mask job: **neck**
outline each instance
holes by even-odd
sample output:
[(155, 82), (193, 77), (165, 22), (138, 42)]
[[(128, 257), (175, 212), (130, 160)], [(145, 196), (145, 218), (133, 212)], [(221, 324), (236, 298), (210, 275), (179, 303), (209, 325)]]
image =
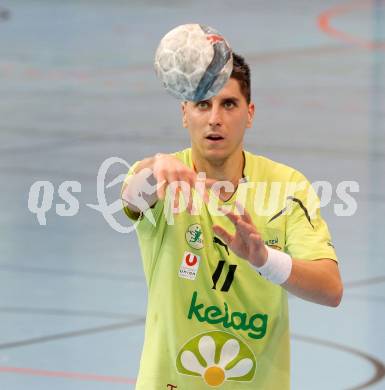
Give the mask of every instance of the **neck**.
[(219, 181), (228, 181), (232, 183), (234, 188), (234, 191), (228, 192), (221, 188), (220, 198), (223, 200), (230, 198), (233, 193), (236, 189), (240, 180), (243, 176), (244, 165), (245, 163), (243, 150), (239, 150), (235, 155), (230, 156), (226, 159), (222, 160), (208, 160), (195, 155), (193, 149), (192, 154), (192, 159), (194, 166), (196, 172), (205, 172), (207, 178), (213, 179)]

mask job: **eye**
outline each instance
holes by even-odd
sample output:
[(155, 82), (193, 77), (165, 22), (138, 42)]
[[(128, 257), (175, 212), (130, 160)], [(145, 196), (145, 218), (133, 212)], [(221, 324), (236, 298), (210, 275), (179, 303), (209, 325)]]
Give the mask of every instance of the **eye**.
[(224, 105), (223, 103), (225, 109), (231, 109), (235, 107), (236, 105), (234, 101), (230, 100), (226, 101), (225, 100)]
[(209, 104), (208, 101), (201, 101), (196, 103), (196, 107), (197, 107), (201, 110), (205, 110), (209, 108)]

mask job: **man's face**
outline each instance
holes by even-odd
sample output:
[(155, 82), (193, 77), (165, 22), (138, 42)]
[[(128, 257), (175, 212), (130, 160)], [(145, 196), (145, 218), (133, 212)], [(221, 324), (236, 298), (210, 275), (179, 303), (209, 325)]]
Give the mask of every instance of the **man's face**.
[(190, 134), (193, 152), (196, 158), (203, 159), (213, 163), (220, 163), (226, 160), (230, 157), (239, 155), (243, 148), (243, 140), (245, 129), (251, 127), (254, 113), (254, 103), (248, 104), (240, 89), (239, 83), (236, 79), (230, 78), (226, 84), (218, 94), (210, 99), (198, 102), (186, 102), (182, 104), (183, 120), (183, 126), (189, 130)]

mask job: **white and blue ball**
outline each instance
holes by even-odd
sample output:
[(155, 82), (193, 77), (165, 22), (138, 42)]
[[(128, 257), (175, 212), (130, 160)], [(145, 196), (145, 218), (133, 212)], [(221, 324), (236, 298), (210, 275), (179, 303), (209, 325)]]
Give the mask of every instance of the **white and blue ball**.
[(198, 24), (186, 24), (177, 27), (167, 33), (162, 39), (156, 51), (154, 64), (156, 73), (166, 90), (179, 99), (191, 101), (197, 101), (206, 100), (216, 95), (223, 87), (230, 77), (233, 67), (232, 52), (230, 47), (222, 35), (210, 27)]

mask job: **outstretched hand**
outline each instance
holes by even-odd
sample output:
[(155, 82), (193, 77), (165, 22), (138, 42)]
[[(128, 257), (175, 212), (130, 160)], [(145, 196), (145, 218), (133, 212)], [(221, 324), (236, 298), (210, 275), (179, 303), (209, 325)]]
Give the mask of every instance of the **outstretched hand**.
[(249, 261), (253, 265), (257, 267), (263, 266), (266, 262), (268, 253), (263, 240), (260, 234), (255, 227), (249, 214), (242, 206), (237, 203), (235, 203), (240, 215), (234, 213), (227, 210), (221, 209), (234, 225), (236, 230), (234, 236), (229, 233), (219, 225), (214, 225), (213, 230), (228, 246), (236, 255)]
[[(166, 190), (168, 186), (170, 189), (174, 203), (174, 209), (179, 209), (179, 195), (181, 192), (187, 205), (186, 210), (191, 213), (193, 210), (193, 190), (200, 179), (198, 174), (191, 168), (190, 168), (180, 161), (177, 157), (166, 154), (158, 154), (154, 156), (152, 169), (153, 175), (157, 183), (157, 195), (158, 199), (164, 199), (166, 195)], [(208, 178), (204, 174), (203, 179), (204, 186), (201, 190), (196, 192), (207, 204), (209, 200), (208, 189), (215, 183), (215, 180)]]

